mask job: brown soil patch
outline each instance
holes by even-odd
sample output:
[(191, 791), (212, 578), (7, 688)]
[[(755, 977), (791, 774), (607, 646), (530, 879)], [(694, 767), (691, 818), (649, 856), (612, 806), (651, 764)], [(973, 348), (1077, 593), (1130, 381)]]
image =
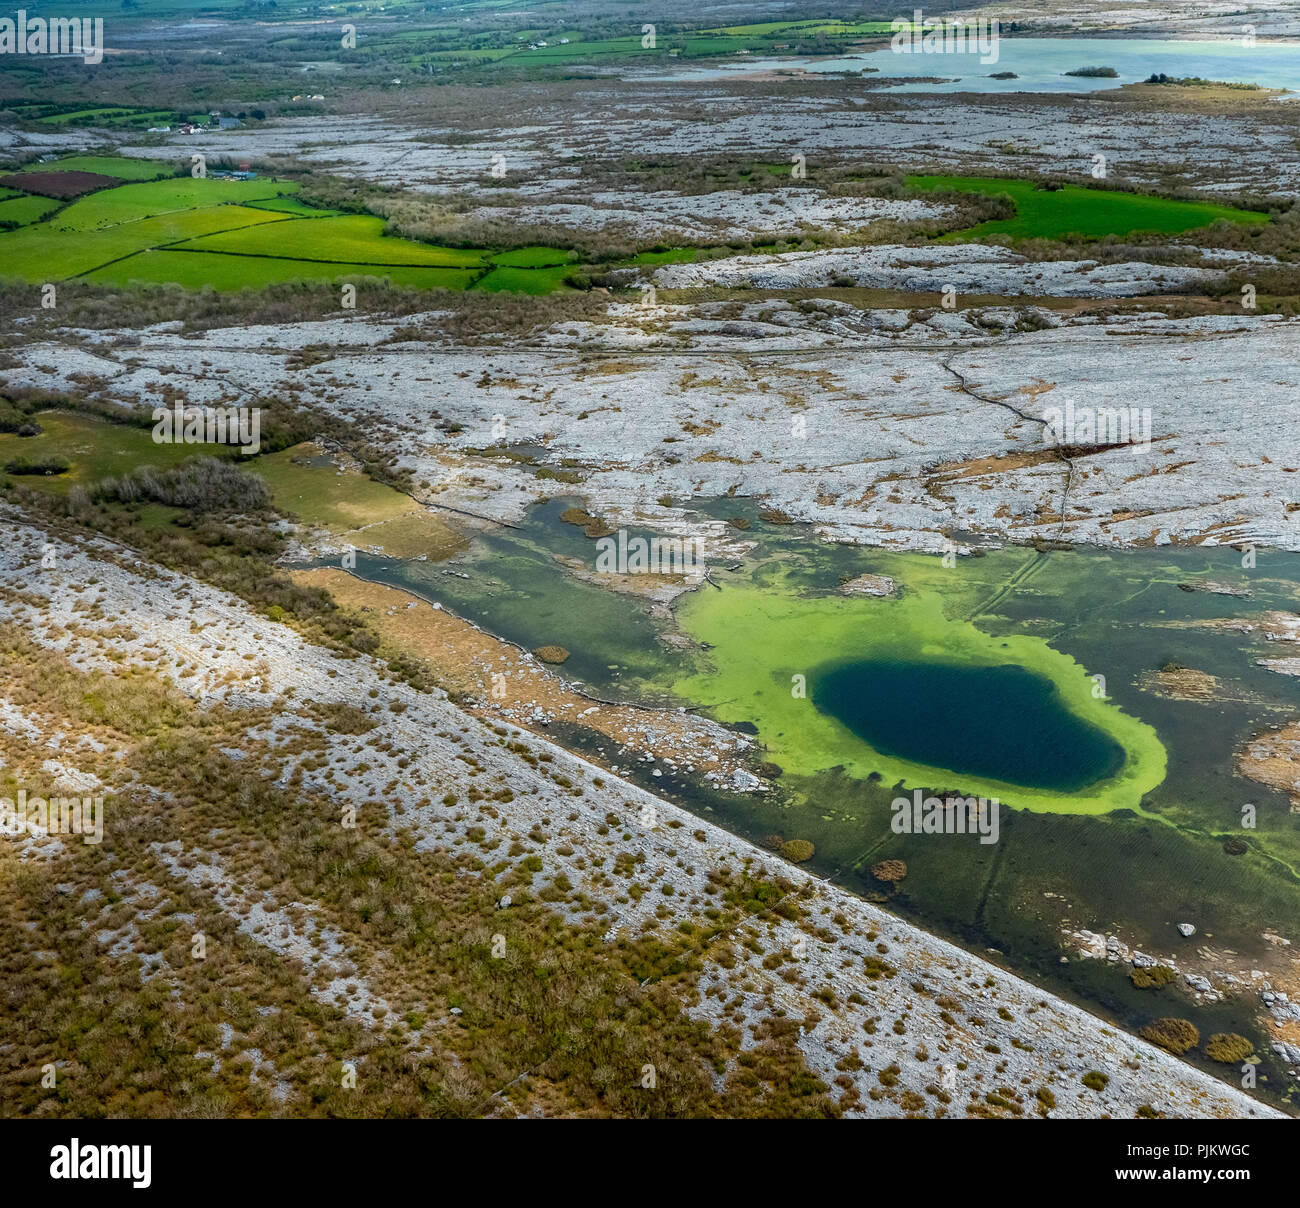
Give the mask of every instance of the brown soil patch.
[(79, 196), (91, 191), (124, 183), (120, 179), (95, 173), (76, 171), (35, 171), (0, 177), (0, 186), (63, 200)]
[(1032, 452), (1022, 453), (1008, 453), (1002, 456), (990, 456), (937, 465), (931, 472), (931, 478), (945, 480), (963, 479), (986, 474), (995, 474), (1061, 460), (1058, 451), (1053, 448), (1043, 448)]
[(1184, 701), (1207, 702), (1224, 699), (1217, 679), (1213, 675), (1191, 668), (1183, 668), (1147, 672), (1140, 679), (1139, 686), (1143, 689), (1168, 699)]
[(1291, 722), (1279, 728), (1265, 732), (1250, 740), (1237, 754), (1237, 768), (1243, 776), (1284, 792), (1290, 796), (1292, 813), (1300, 813), (1300, 722)]

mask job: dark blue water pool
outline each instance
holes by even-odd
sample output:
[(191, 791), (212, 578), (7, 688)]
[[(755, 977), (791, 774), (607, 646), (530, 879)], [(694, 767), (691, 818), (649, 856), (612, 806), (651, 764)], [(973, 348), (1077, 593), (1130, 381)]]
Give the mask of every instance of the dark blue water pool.
[(834, 718), (884, 755), (1042, 790), (1077, 791), (1118, 771), (1124, 760), (1124, 750), (1109, 736), (1066, 710), (1052, 682), (1017, 665), (969, 667), (917, 662), (857, 661), (830, 666), (812, 677), (810, 696), (818, 710)]

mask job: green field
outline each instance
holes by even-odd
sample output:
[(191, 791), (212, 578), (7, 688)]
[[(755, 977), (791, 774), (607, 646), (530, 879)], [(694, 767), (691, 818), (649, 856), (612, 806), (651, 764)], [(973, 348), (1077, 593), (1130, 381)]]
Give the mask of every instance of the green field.
[(38, 221), (59, 208), (62, 203), (57, 200), (35, 196), (16, 195), (0, 201), (0, 223), (14, 223), (25, 225)]
[[(107, 477), (123, 475), (146, 466), (164, 470), (197, 456), (229, 458), (266, 479), (276, 506), (310, 522), (330, 526), (343, 531), (420, 512), (419, 506), (408, 496), (358, 473), (340, 473), (329, 459), (309, 459), (310, 446), (299, 446), (271, 454), (246, 456), (231, 448), (203, 443), (158, 443), (153, 440), (152, 427), (126, 425), (77, 412), (43, 411), (34, 416), (43, 431), (29, 438), (0, 432), (0, 467), (15, 458), (35, 463), (49, 458), (62, 459), (70, 468), (63, 474), (21, 476), (22, 483), (28, 487), (65, 495), (73, 486), (87, 487)], [(148, 526), (168, 523), (183, 510), (152, 503), (140, 509), (142, 522)]]
[(174, 171), (173, 167), (157, 161), (124, 157), (77, 155), (49, 162), (25, 165), (19, 172), (78, 171), (103, 174), (125, 180), (146, 181), (169, 175)]
[(564, 277), (572, 270), (566, 264), (547, 268), (529, 269), (508, 266), (496, 267), (476, 282), (475, 288), (493, 291), (511, 291), (539, 295), (553, 292), (562, 286)]
[(162, 215), (90, 231), (71, 232), (46, 221), (0, 234), (0, 274), (36, 282), (57, 281), (79, 276), (139, 252), (237, 226), (276, 221), (277, 215), (236, 206), (221, 206)]
[[(840, 54), (867, 39), (878, 39), (891, 33), (891, 21), (845, 21), (817, 18), (766, 22), (675, 32), (661, 28), (653, 48), (643, 47), (640, 33), (610, 37), (586, 37), (575, 28), (553, 33), (539, 28), (516, 31), (514, 45), (501, 45), (490, 32), (452, 27), (402, 32), (391, 39), (409, 50), (416, 62), (465, 67), (552, 68), (583, 64), (673, 56), (693, 59), (739, 54)], [(529, 45), (544, 40), (546, 45)]]
[(704, 249), (694, 247), (670, 248), (659, 251), (642, 251), (632, 258), (631, 263), (638, 265), (655, 265), (685, 263), (692, 263), (700, 259)]
[(310, 456), (312, 446), (300, 445), (271, 454), (247, 458), (246, 467), (263, 477), (271, 491), (275, 506), (308, 522), (347, 531), (421, 512), (420, 506), (405, 494), (356, 472), (340, 473), (330, 459)]
[[(0, 220), (26, 224), (0, 233), (0, 275), (39, 283), (77, 278), (108, 285), (177, 284), (190, 289), (233, 291), (298, 281), (356, 282), (366, 278), (386, 279), (403, 288), (510, 290), (542, 295), (562, 288), (576, 256), (571, 250), (538, 246), (504, 250), (439, 246), (384, 234), (383, 217), (311, 209), (295, 197), (299, 184), (271, 179), (248, 181), (183, 176), (137, 181), (99, 190), (66, 204), (15, 192), (0, 201)], [(111, 175), (154, 175), (166, 165), (103, 157), (73, 157), (58, 164)]]
[(63, 458), (70, 466), (64, 474), (22, 476), (24, 485), (64, 494), (74, 485), (86, 486), (112, 475), (121, 475), (146, 464), (161, 469), (175, 465), (197, 454), (228, 456), (228, 452), (215, 446), (155, 443), (152, 437), (152, 428), (129, 426), (74, 412), (46, 411), (34, 416), (43, 431), (32, 437), (20, 437), (12, 433), (0, 433), (0, 466), (18, 456), (33, 462), (49, 457)]
[(484, 252), (477, 250), (438, 247), (383, 235), (384, 218), (367, 215), (350, 215), (342, 217), (284, 219), (268, 227), (245, 228), (194, 240), (180, 246), (185, 250), (232, 253), (241, 255), (330, 262), (346, 264), (476, 268), (484, 264)]
[(1126, 236), (1138, 233), (1181, 234), (1223, 219), (1246, 224), (1267, 223), (1268, 216), (1259, 212), (1240, 210), (1210, 202), (1189, 202), (1115, 191), (1068, 186), (1055, 191), (1035, 189), (1034, 182), (999, 178), (918, 175), (905, 178), (908, 186), (928, 190), (951, 190), (1010, 196), (1017, 212), (1012, 218), (987, 222), (943, 237), (951, 240), (1003, 234), (1015, 238), (1042, 238)]
[(112, 129), (144, 129), (151, 126), (174, 126), (183, 121), (189, 121), (196, 125), (210, 125), (210, 115), (206, 112), (186, 114), (175, 109), (162, 109), (123, 105), (81, 105), (55, 102), (21, 101), (8, 106), (21, 118), (44, 126), (64, 129), (75, 126), (88, 126)]
[(163, 214), (273, 198), (280, 194), (297, 192), (298, 185), (290, 182), (225, 180), (184, 177), (128, 184), (90, 194), (71, 203), (58, 216), (52, 225), (63, 231), (89, 231)]
[(251, 208), (304, 217), (327, 217), (341, 215), (342, 211), (315, 208), (293, 197), (279, 197), (268, 200), (258, 200), (245, 203)]
[(299, 281), (330, 281), (355, 282), (365, 277), (385, 278), (397, 285), (415, 288), (467, 289), (473, 282), (476, 270), (445, 267), (395, 266), (358, 263), (352, 264), (205, 252), (185, 252), (165, 249), (144, 251), (85, 274), (86, 281), (118, 285), (137, 283), (173, 283), (192, 289), (210, 288), (222, 291), (264, 287), (282, 282)]
[(76, 110), (49, 115), (36, 119), (43, 124), (62, 126), (72, 124), (100, 124), (115, 123), (123, 120), (133, 123), (143, 118), (164, 120), (168, 115), (167, 111), (151, 111), (143, 113), (133, 109), (118, 107), (108, 107)]
[(571, 263), (575, 258), (575, 253), (566, 250), (540, 246), (529, 246), (500, 253), (492, 258), (492, 263), (499, 266), (526, 268), (538, 268), (549, 267)]

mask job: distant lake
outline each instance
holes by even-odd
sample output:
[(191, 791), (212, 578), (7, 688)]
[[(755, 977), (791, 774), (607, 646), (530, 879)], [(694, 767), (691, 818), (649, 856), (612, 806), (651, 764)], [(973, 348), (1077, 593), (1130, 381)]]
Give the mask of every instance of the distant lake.
[[(1300, 42), (1260, 41), (1248, 48), (1237, 41), (1104, 38), (1016, 38), (1004, 36), (999, 41), (997, 63), (982, 64), (978, 53), (925, 54), (893, 52), (887, 45), (878, 50), (847, 56), (799, 58), (742, 57), (693, 66), (683, 64), (674, 73), (654, 76), (666, 80), (723, 79), (752, 72), (796, 69), (813, 73), (832, 73), (877, 68), (881, 77), (945, 77), (946, 83), (913, 82), (894, 85), (890, 91), (959, 92), (1043, 92), (1084, 93), (1139, 82), (1156, 72), (1179, 77), (1194, 77), (1300, 90)], [(1069, 71), (1092, 66), (1113, 67), (1119, 78), (1085, 78), (1065, 75)], [(1013, 71), (1018, 79), (992, 80), (989, 73)]]

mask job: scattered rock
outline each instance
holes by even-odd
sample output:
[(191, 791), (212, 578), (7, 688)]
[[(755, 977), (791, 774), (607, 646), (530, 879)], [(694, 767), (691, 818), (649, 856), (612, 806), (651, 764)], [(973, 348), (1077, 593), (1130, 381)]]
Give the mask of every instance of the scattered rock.
[(1203, 592), (1214, 594), (1232, 596), (1240, 598), (1253, 598), (1253, 594), (1249, 587), (1227, 583), (1221, 581), (1200, 579), (1180, 582), (1177, 587), (1184, 592)]
[(840, 589), (843, 594), (850, 595), (863, 595), (875, 597), (886, 597), (894, 595), (896, 591), (896, 585), (893, 579), (887, 576), (871, 574), (863, 574), (847, 581), (842, 584)]

